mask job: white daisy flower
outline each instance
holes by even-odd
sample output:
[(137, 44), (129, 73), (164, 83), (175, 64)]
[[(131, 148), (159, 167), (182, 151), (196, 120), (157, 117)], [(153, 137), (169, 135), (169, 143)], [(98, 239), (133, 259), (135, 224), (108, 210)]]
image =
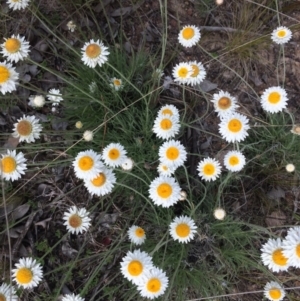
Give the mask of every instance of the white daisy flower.
[(215, 110), (217, 113), (219, 117), (223, 117), (224, 115), (229, 113), (230, 114), (234, 112), (235, 112), (238, 107), (236, 100), (236, 98), (232, 96), (227, 92), (220, 90), (219, 93), (217, 93), (213, 94), (213, 99), (210, 101), (213, 102)]
[(29, 289), (38, 286), (39, 282), (41, 281), (43, 277), (43, 273), (41, 265), (35, 260), (35, 259), (27, 257), (29, 258), (21, 258), (17, 264), (15, 264), (16, 268), (12, 270), (13, 275), (12, 273), (13, 280), (17, 283), (18, 287), (28, 288)]
[(183, 216), (177, 217), (176, 217), (170, 225), (169, 228), (170, 235), (171, 235), (173, 239), (178, 241), (181, 243), (186, 243), (193, 239), (197, 228), (195, 223), (194, 220), (187, 216)]
[(160, 163), (157, 168), (157, 172), (158, 171), (160, 175), (171, 177), (174, 173), (176, 169), (174, 169), (174, 168), (167, 165), (168, 164)]
[(224, 117), (219, 125), (219, 131), (223, 139), (224, 139), (228, 142), (239, 142), (244, 140), (248, 135), (248, 134), (247, 130), (250, 128), (248, 124), (249, 121), (247, 117), (238, 113), (234, 112), (234, 113), (226, 115)]
[(82, 56), (81, 60), (88, 66), (92, 68), (95, 68), (97, 64), (101, 67), (108, 59), (109, 52), (107, 51), (108, 47), (104, 46), (104, 45), (100, 40), (94, 41), (92, 38), (89, 43), (87, 41), (81, 50), (82, 52)]
[(122, 260), (120, 264), (121, 264), (121, 271), (122, 275), (130, 281), (131, 281), (135, 284), (137, 284), (141, 282), (146, 272), (152, 269), (153, 269), (153, 265), (152, 258), (145, 252), (138, 249), (132, 252), (128, 251), (126, 255)]
[(19, 300), (14, 287), (4, 283), (0, 286), (0, 300), (3, 301), (17, 301)]
[(0, 161), (0, 169), (1, 175), (5, 180), (9, 180), (13, 181), (16, 180), (21, 177), (21, 174), (25, 174), (25, 170), (27, 169), (26, 160), (23, 153), (21, 152), (17, 154), (15, 150), (9, 151), (11, 150), (7, 150), (7, 154), (2, 154), (2, 157)]
[(2, 49), (1, 52), (3, 55), (8, 61), (15, 62), (17, 63), (20, 59), (20, 61), (27, 57), (30, 50), (29, 49), (29, 42), (26, 41), (24, 37), (20, 37), (19, 33), (16, 37), (16, 35), (12, 35), (11, 37), (7, 39), (5, 37), (5, 41), (1, 46)]
[(240, 151), (230, 151), (225, 155), (224, 160), (224, 164), (226, 168), (230, 171), (235, 172), (242, 170), (246, 162), (245, 157)]
[(160, 146), (159, 151), (159, 161), (169, 166), (174, 169), (178, 168), (178, 167), (183, 165), (187, 158), (187, 153), (184, 147), (179, 141), (173, 140), (171, 140), (164, 142), (162, 146)]
[(182, 62), (178, 64), (173, 68), (172, 73), (175, 82), (180, 82), (178, 83), (184, 84), (188, 83), (194, 71), (193, 70), (192, 66), (188, 63), (187, 63)]
[(295, 171), (295, 165), (291, 163), (289, 164), (287, 164), (285, 168), (286, 168), (286, 171), (291, 173), (291, 172)]
[(88, 151), (83, 151), (78, 154), (72, 164), (73, 165), (76, 176), (80, 179), (87, 180), (91, 180), (95, 178), (104, 168), (104, 166), (101, 160), (101, 156), (92, 150), (86, 150)]
[(117, 91), (122, 90), (122, 89), (124, 86), (121, 79), (120, 79), (113, 77), (112, 79), (111, 77), (110, 83), (111, 81), (110, 86), (116, 90), (114, 91)]
[(44, 106), (45, 102), (45, 97), (41, 95), (32, 95), (29, 97), (29, 101), (28, 105), (33, 107), (34, 108), (40, 108)]
[(287, 102), (288, 100), (286, 91), (282, 88), (277, 86), (278, 87), (271, 87), (265, 90), (262, 95), (260, 101), (262, 106), (265, 111), (272, 113), (276, 113), (282, 111), (287, 106)]
[(101, 172), (95, 176), (96, 177), (90, 180), (84, 180), (84, 184), (88, 191), (92, 194), (99, 196), (103, 196), (111, 192), (116, 182), (116, 178), (115, 175), (111, 169), (103, 167)]
[(88, 213), (85, 208), (80, 208), (79, 210), (76, 206), (72, 206), (68, 211), (64, 213), (63, 220), (65, 220), (64, 224), (67, 228), (68, 232), (72, 233), (73, 234), (78, 234), (84, 232), (89, 228), (91, 223), (90, 224), (91, 218), (87, 215), (89, 215), (89, 211)]
[(272, 31), (271, 37), (272, 41), (278, 44), (284, 44), (288, 42), (292, 37), (292, 33), (291, 30), (284, 26), (281, 26)]
[(199, 162), (197, 169), (198, 172), (199, 170), (199, 177), (206, 181), (214, 181), (218, 178), (221, 173), (221, 168), (220, 164), (217, 160), (208, 157)]
[(189, 26), (184, 26), (182, 30), (180, 32), (178, 36), (179, 43), (183, 46), (186, 47), (191, 47), (197, 44), (200, 39), (201, 36), (199, 28), (193, 25), (187, 25)]
[(162, 116), (158, 115), (154, 122), (153, 131), (156, 135), (158, 137), (164, 139), (168, 139), (172, 138), (179, 132), (180, 126), (179, 122), (177, 117), (169, 115), (170, 114), (166, 114)]
[(157, 205), (160, 206), (165, 207), (169, 207), (177, 203), (180, 197), (180, 192), (181, 190), (179, 185), (175, 180), (174, 178), (165, 176), (159, 176), (152, 181), (149, 188), (149, 192), (151, 200)]
[(226, 211), (224, 209), (220, 208), (217, 208), (215, 209), (213, 214), (216, 219), (218, 220), (222, 220), (224, 219), (226, 215)]
[(125, 161), (121, 164), (121, 168), (125, 171), (130, 171), (132, 170), (134, 166), (134, 162), (131, 158), (127, 157)]
[(261, 257), (264, 265), (268, 267), (270, 270), (274, 272), (287, 271), (289, 267), (288, 260), (288, 258), (284, 256), (283, 251), (282, 242), (283, 241), (279, 238), (275, 239), (270, 239), (262, 246), (261, 251), (262, 252)]
[(271, 301), (282, 301), (285, 296), (285, 292), (281, 285), (279, 283), (272, 281), (266, 284), (264, 288), (264, 294), (267, 299)]
[(18, 10), (23, 9), (27, 7), (30, 1), (31, 0), (7, 0), (6, 4), (7, 2), (9, 7), (10, 8), (14, 10)]
[(47, 99), (52, 102), (52, 106), (58, 106), (59, 104), (63, 99), (61, 96), (63, 95), (61, 94), (59, 89), (58, 89), (53, 88), (48, 91)]
[(71, 20), (66, 24), (69, 31), (74, 32), (76, 28), (76, 24)]
[(194, 86), (201, 83), (205, 78), (206, 76), (206, 71), (202, 63), (195, 61), (188, 62), (192, 68), (192, 73), (187, 81), (187, 84)]
[(153, 299), (164, 294), (165, 291), (168, 286), (168, 284), (169, 280), (164, 271), (156, 267), (153, 267), (152, 269), (146, 272), (145, 273), (143, 280), (139, 283), (137, 288), (140, 292), (141, 296), (146, 298)]
[(290, 228), (289, 230), (286, 237), (283, 241), (282, 247), (283, 249), (283, 255), (288, 258), (288, 263), (292, 266), (296, 268), (300, 268), (300, 226), (296, 226), (298, 227)]
[(23, 117), (17, 120), (18, 122), (14, 124), (14, 132), (12, 133), (12, 137), (19, 138), (19, 142), (25, 141), (28, 143), (35, 142), (35, 139), (38, 139), (40, 136), (40, 132), (42, 131), (42, 127), (38, 119), (35, 118), (35, 116), (27, 116), (23, 115)]
[(180, 195), (179, 201), (180, 200), (181, 201), (185, 201), (187, 198), (187, 192), (183, 190), (181, 190)]
[(123, 146), (119, 143), (111, 143), (103, 149), (102, 157), (106, 165), (107, 165), (114, 168), (122, 165), (127, 158), (126, 153), (127, 155), (127, 153)]
[(175, 117), (179, 120), (180, 117), (178, 109), (173, 105), (172, 104), (170, 105), (166, 105), (162, 106), (158, 112), (157, 116), (167, 115), (167, 114)]
[(79, 296), (81, 295), (75, 295), (74, 293), (72, 294), (68, 294), (64, 296), (61, 300), (62, 301), (84, 301), (85, 299), (81, 297)]
[(93, 140), (93, 131), (87, 130), (83, 133), (83, 138), (86, 142), (87, 140), (88, 142)]
[(8, 63), (7, 64), (5, 60), (4, 62), (0, 62), (0, 90), (2, 94), (6, 94), (7, 92), (11, 92), (15, 90), (16, 90), (16, 84), (19, 77), (19, 74), (16, 72), (14, 67), (12, 67), (12, 64)]
[(133, 225), (128, 229), (127, 233), (131, 242), (137, 245), (139, 245), (143, 244), (146, 238), (146, 236), (145, 232), (143, 228), (135, 225)]

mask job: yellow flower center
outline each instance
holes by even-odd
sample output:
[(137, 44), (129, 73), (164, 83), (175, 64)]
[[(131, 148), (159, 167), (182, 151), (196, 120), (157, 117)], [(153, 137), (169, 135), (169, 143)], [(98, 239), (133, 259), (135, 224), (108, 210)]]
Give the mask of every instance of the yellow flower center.
[(11, 38), (7, 39), (4, 46), (9, 53), (14, 53), (18, 51), (19, 51), (20, 47), (21, 47), (21, 43), (18, 39), (14, 38)]
[(89, 156), (83, 156), (83, 157), (79, 159), (78, 165), (81, 170), (86, 171), (91, 169), (94, 165), (94, 160)]
[(231, 156), (229, 159), (229, 164), (232, 166), (239, 164), (239, 158), (236, 156)]
[(147, 286), (147, 290), (150, 292), (155, 293), (159, 291), (160, 291), (161, 287), (161, 281), (157, 278), (152, 278), (148, 281)]
[(168, 166), (164, 165), (162, 167), (163, 170), (167, 171), (169, 169)]
[(185, 223), (181, 223), (176, 226), (176, 233), (178, 236), (184, 238), (182, 237), (187, 237), (190, 233), (190, 227), (186, 224)]
[(164, 109), (162, 112), (162, 114), (168, 114), (172, 116), (173, 114), (173, 112), (169, 109)]
[(108, 156), (111, 160), (115, 160), (119, 158), (120, 156), (120, 151), (118, 149), (114, 148), (113, 147), (110, 151), (109, 149)]
[(9, 157), (5, 157), (1, 160), (3, 172), (6, 173), (10, 173), (16, 170), (17, 165), (16, 161), (13, 157), (7, 156)]
[(141, 228), (140, 227), (135, 230), (135, 235), (140, 238), (144, 236), (145, 235), (145, 231)]
[(82, 219), (78, 214), (74, 214), (70, 216), (69, 219), (69, 223), (71, 227), (76, 228), (80, 227), (82, 224)]
[(0, 66), (0, 84), (2, 84), (6, 82), (8, 80), (10, 76), (10, 72), (9, 72), (8, 68), (7, 68), (4, 66)]
[(98, 57), (101, 53), (101, 47), (97, 44), (91, 44), (87, 46), (86, 51), (86, 55), (90, 58), (92, 59)]
[(299, 243), (296, 247), (296, 254), (300, 259), (300, 245)]
[(221, 97), (218, 101), (218, 107), (221, 109), (225, 110), (231, 107), (231, 99), (227, 97)]
[(168, 130), (172, 128), (172, 121), (169, 119), (162, 119), (160, 123), (161, 129), (166, 130)]
[(19, 134), (19, 135), (23, 136), (27, 136), (31, 134), (32, 132), (32, 126), (31, 122), (30, 122), (26, 120), (21, 120), (17, 125), (16, 129)]
[(269, 290), (269, 294), (271, 298), (275, 299), (275, 300), (280, 298), (281, 297), (281, 293), (280, 289), (277, 288), (273, 288)]
[(214, 164), (210, 163), (208, 163), (204, 165), (203, 169), (203, 173), (208, 176), (210, 176), (214, 174), (215, 172), (215, 168)]
[(167, 198), (171, 196), (172, 192), (172, 186), (167, 183), (164, 183), (160, 184), (157, 188), (157, 192), (159, 196), (163, 198)]
[(188, 40), (193, 38), (195, 34), (194, 29), (190, 27), (186, 27), (188, 28), (184, 28), (182, 32), (182, 35), (184, 39)]
[(7, 301), (7, 300), (4, 294), (0, 293), (0, 301)]
[(178, 77), (182, 78), (186, 78), (188, 76), (189, 70), (185, 67), (181, 67), (178, 71)]
[(137, 276), (141, 274), (143, 270), (143, 266), (141, 262), (137, 260), (132, 260), (128, 265), (128, 271), (131, 276)]
[(16, 276), (17, 281), (21, 284), (27, 284), (31, 282), (33, 278), (33, 274), (31, 270), (28, 268), (25, 267), (21, 268), (17, 271)]
[(277, 92), (274, 92), (270, 93), (270, 94), (268, 98), (268, 101), (272, 104), (276, 104), (280, 101), (281, 97), (281, 95)]
[(286, 36), (286, 31), (284, 30), (280, 30), (277, 32), (277, 36), (280, 38), (282, 38)]
[(273, 260), (277, 265), (284, 266), (287, 264), (288, 258), (285, 257), (282, 252), (282, 248), (280, 248), (276, 250), (272, 253), (272, 258)]
[(121, 81), (118, 79), (114, 79), (113, 83), (114, 83), (115, 86), (120, 86), (121, 85)]
[(179, 148), (172, 146), (174, 147), (169, 147), (166, 152), (166, 157), (170, 160), (175, 160), (179, 157), (180, 153), (178, 149)]
[(236, 133), (240, 131), (241, 131), (242, 127), (242, 124), (240, 120), (236, 119), (231, 119), (228, 124), (228, 129), (232, 132)]
[(106, 177), (104, 173), (100, 173), (95, 179), (91, 180), (92, 184), (97, 187), (103, 186), (106, 181)]
[(193, 74), (192, 72), (191, 77), (195, 77), (199, 75), (200, 71), (199, 67), (196, 65), (190, 65), (192, 66)]

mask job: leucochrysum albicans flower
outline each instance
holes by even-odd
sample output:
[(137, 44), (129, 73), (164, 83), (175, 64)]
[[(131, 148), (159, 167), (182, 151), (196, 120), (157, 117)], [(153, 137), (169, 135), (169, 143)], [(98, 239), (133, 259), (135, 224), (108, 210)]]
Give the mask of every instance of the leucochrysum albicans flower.
[(83, 139), (88, 142), (92, 141), (93, 139), (93, 131), (87, 130), (83, 133)]
[(173, 140), (168, 140), (161, 145), (159, 149), (159, 161), (174, 169), (178, 168), (178, 167), (183, 165), (187, 158), (187, 153), (184, 147), (179, 141)]
[(5, 39), (5, 41), (1, 46), (2, 50), (1, 51), (2, 54), (8, 61), (15, 62), (21, 61), (28, 56), (29, 51), (29, 42), (26, 41), (24, 37), (20, 37), (19, 33), (17, 36), (13, 35), (9, 38)]
[(104, 167), (103, 167), (101, 172), (95, 176), (96, 177), (90, 180), (84, 180), (84, 184), (87, 189), (90, 193), (98, 196), (102, 196), (107, 194), (111, 192), (116, 182), (116, 178), (114, 173), (111, 169)]
[(146, 271), (141, 282), (138, 285), (138, 289), (142, 297), (148, 298), (150, 299), (154, 299), (163, 294), (168, 286), (168, 284), (169, 280), (164, 271), (156, 267), (154, 267), (150, 270)]
[(6, 4), (7, 2), (9, 6), (9, 8), (10, 8), (14, 10), (18, 10), (23, 9), (27, 7), (30, 1), (31, 0), (7, 0)]
[(45, 102), (45, 97), (41, 95), (32, 95), (29, 97), (29, 101), (28, 105), (33, 107), (34, 108), (40, 108), (44, 106)]
[(175, 180), (174, 178), (165, 176), (159, 176), (152, 181), (150, 185), (149, 192), (151, 200), (157, 205), (160, 206), (165, 207), (169, 207), (177, 203), (180, 197), (180, 192), (181, 190), (179, 185)]
[(282, 245), (283, 251), (283, 255), (288, 258), (288, 262), (290, 266), (292, 266), (296, 268), (300, 268), (300, 226), (298, 226), (289, 229), (287, 235), (283, 241)]
[(103, 170), (104, 166), (101, 160), (101, 156), (94, 151), (92, 150), (86, 150), (88, 151), (83, 151), (78, 154), (72, 164), (74, 168), (75, 173), (78, 178), (85, 180), (91, 180), (93, 179)]
[(53, 88), (48, 91), (47, 99), (52, 102), (52, 106), (58, 106), (61, 101), (63, 100), (62, 95), (59, 89), (58, 89)]
[(282, 239), (278, 238), (276, 239), (270, 239), (262, 246), (261, 251), (261, 257), (264, 265), (268, 267), (270, 270), (274, 272), (287, 271), (289, 267), (288, 258), (284, 256), (283, 251)]
[(179, 216), (181, 217), (176, 217), (170, 225), (169, 228), (170, 235), (171, 235), (173, 239), (178, 241), (181, 243), (186, 243), (193, 239), (196, 232), (197, 227), (196, 226), (194, 220), (187, 216)]
[(213, 181), (217, 179), (221, 173), (221, 168), (220, 164), (217, 160), (208, 157), (199, 162), (198, 166), (197, 167), (197, 171), (200, 173), (198, 174), (203, 180), (208, 181)]
[(81, 295), (75, 295), (74, 293), (72, 294), (68, 294), (64, 296), (61, 300), (62, 301), (84, 301), (85, 299), (81, 297), (79, 296)]
[(226, 215), (226, 211), (222, 208), (217, 208), (215, 209), (213, 214), (216, 219), (218, 220), (222, 220), (224, 219)]
[(230, 171), (236, 172), (242, 170), (246, 162), (245, 157), (240, 151), (229, 151), (224, 157), (224, 164), (226, 168)]
[(133, 225), (128, 229), (127, 233), (129, 238), (131, 242), (137, 245), (141, 245), (145, 241), (146, 237), (145, 231), (142, 227), (134, 225)]
[(192, 68), (192, 72), (190, 76), (187, 81), (187, 84), (194, 86), (199, 84), (205, 79), (206, 75), (206, 71), (202, 63), (200, 62), (195, 61), (191, 61), (189, 62), (188, 62)]
[(108, 47), (104, 46), (104, 45), (100, 40), (94, 41), (92, 38), (89, 43), (87, 41), (81, 50), (82, 52), (82, 56), (81, 60), (88, 66), (94, 69), (97, 65), (102, 66), (108, 59), (109, 52), (108, 51)]
[(247, 117), (236, 112), (223, 116), (220, 124), (219, 125), (219, 131), (223, 139), (224, 139), (228, 142), (239, 142), (244, 140), (248, 135), (248, 134), (247, 130), (250, 128), (248, 123), (249, 121)]
[(38, 119), (35, 118), (35, 116), (24, 116), (16, 121), (18, 122), (14, 124), (14, 131), (12, 135), (13, 137), (18, 138), (19, 138), (19, 142), (25, 141), (28, 143), (35, 142), (35, 139), (38, 139), (40, 136), (40, 132), (42, 131), (42, 127)]
[(264, 294), (267, 299), (271, 301), (282, 301), (285, 296), (285, 292), (281, 285), (278, 283), (274, 281), (271, 281), (266, 284), (264, 288)]
[(29, 289), (38, 286), (39, 282), (41, 281), (43, 277), (43, 273), (41, 265), (34, 259), (29, 257), (25, 258), (21, 258), (17, 264), (16, 263), (16, 268), (12, 270), (13, 275), (13, 279), (17, 284), (20, 287), (24, 287), (22, 288)]
[(16, 153), (16, 150), (7, 150), (7, 154), (2, 154), (2, 157), (0, 161), (0, 172), (2, 177), (6, 180), (12, 180), (12, 181), (16, 180), (21, 177), (21, 174), (24, 174), (26, 169), (27, 169), (26, 160), (22, 152)]
[(110, 82), (110, 86), (116, 91), (122, 90), (122, 89), (124, 86), (122, 81), (123, 80), (118, 78), (114, 77), (112, 78), (111, 78)]
[(19, 300), (14, 287), (10, 285), (3, 283), (2, 284), (0, 287), (0, 300), (3, 301), (17, 301)]
[(2, 94), (6, 94), (7, 92), (11, 92), (15, 90), (16, 90), (16, 84), (19, 77), (19, 74), (16, 72), (14, 67), (12, 67), (12, 64), (8, 63), (5, 60), (4, 62), (0, 62), (0, 90)]
[(287, 164), (285, 168), (286, 168), (286, 171), (291, 173), (291, 172), (295, 171), (295, 165), (291, 163)]
[(165, 115), (158, 115), (155, 120), (154, 122), (153, 131), (157, 136), (158, 137), (164, 139), (168, 139), (172, 138), (179, 132), (180, 126), (178, 118), (173, 115), (172, 116), (168, 114), (163, 114)]
[(192, 66), (188, 63), (181, 62), (174, 67), (172, 71), (172, 74), (174, 78), (174, 81), (179, 83), (182, 84), (187, 84), (189, 81), (194, 71), (193, 70)]
[(91, 219), (89, 216), (89, 212), (87, 212), (85, 208), (77, 208), (76, 206), (72, 206), (69, 210), (64, 213), (63, 220), (65, 221), (64, 224), (67, 228), (68, 231), (73, 234), (78, 234), (84, 232), (89, 228)]
[(222, 90), (221, 90), (217, 93), (213, 94), (213, 99), (210, 101), (214, 104), (214, 108), (217, 113), (219, 117), (223, 117), (226, 114), (235, 112), (235, 111), (238, 107), (236, 100), (236, 98), (232, 96), (227, 92), (225, 92)]
[(74, 21), (70, 20), (66, 25), (69, 31), (74, 32), (76, 28), (76, 23), (75, 25)]
[(292, 33), (291, 30), (284, 26), (279, 26), (278, 28), (274, 29), (271, 35), (271, 40), (278, 44), (284, 44), (288, 42), (291, 38), (292, 37)]
[(191, 47), (197, 44), (200, 39), (201, 36), (199, 28), (193, 25), (189, 25), (183, 27), (178, 36), (179, 43), (183, 46), (186, 47)]
[(147, 253), (138, 249), (132, 252), (128, 251), (125, 257), (124, 256), (121, 262), (121, 271), (122, 275), (130, 281), (131, 281), (135, 284), (137, 284), (141, 282), (146, 272), (151, 270), (153, 268), (153, 264), (152, 259)]
[(168, 176), (171, 177), (173, 173), (174, 173), (176, 169), (164, 163), (160, 163), (157, 168), (157, 172), (158, 171), (160, 175)]
[(127, 154), (126, 150), (124, 148), (120, 143), (110, 143), (110, 144), (106, 146), (103, 150), (102, 155), (102, 159), (104, 160), (105, 164), (109, 166), (114, 168), (122, 165), (122, 164), (127, 158), (126, 154)]
[(126, 160), (125, 159), (121, 165), (121, 168), (125, 171), (130, 171), (132, 170), (134, 166), (134, 162), (131, 158), (127, 157)]
[(179, 120), (180, 117), (178, 109), (173, 105), (172, 104), (170, 105), (166, 105), (162, 106), (158, 112), (157, 116), (168, 115), (166, 114), (173, 116), (174, 116)]
[(287, 102), (288, 100), (286, 91), (282, 88), (277, 86), (278, 87), (271, 87), (265, 90), (262, 95), (260, 101), (262, 106), (265, 111), (272, 113), (276, 113), (282, 111), (287, 106)]

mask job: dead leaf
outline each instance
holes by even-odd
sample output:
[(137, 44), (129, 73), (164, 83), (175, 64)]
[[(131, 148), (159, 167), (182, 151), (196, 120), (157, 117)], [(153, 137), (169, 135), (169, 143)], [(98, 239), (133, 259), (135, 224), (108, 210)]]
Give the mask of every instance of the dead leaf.
[(217, 88), (218, 86), (218, 85), (213, 83), (208, 80), (204, 79), (206, 80), (204, 80), (200, 83), (201, 84), (196, 86), (196, 87), (201, 88), (197, 90), (201, 90), (205, 92), (208, 92)]
[(30, 205), (26, 204), (24, 204), (20, 206), (13, 210), (12, 215), (12, 219), (15, 220), (19, 219), (26, 215), (26, 214), (28, 211), (30, 207)]
[(275, 200), (280, 200), (280, 198), (285, 198), (285, 192), (282, 188), (278, 187), (276, 188), (272, 188), (272, 190), (267, 193), (267, 195), (270, 199)]
[(285, 213), (280, 210), (275, 210), (277, 211), (273, 211), (268, 217), (266, 217), (265, 221), (268, 227), (281, 226), (285, 224), (286, 222), (287, 217), (286, 217)]

